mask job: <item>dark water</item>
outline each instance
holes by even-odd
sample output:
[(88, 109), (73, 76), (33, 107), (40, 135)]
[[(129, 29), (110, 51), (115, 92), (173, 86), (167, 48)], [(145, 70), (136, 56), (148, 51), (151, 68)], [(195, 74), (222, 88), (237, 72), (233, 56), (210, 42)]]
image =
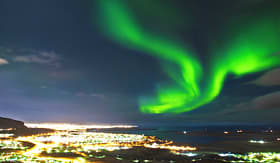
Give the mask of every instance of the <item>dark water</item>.
[[(276, 130), (280, 130), (280, 125), (213, 125), (205, 126), (207, 125), (202, 125), (176, 126), (168, 125), (164, 126), (146, 125), (141, 125), (140, 127), (139, 125), (139, 130), (117, 131), (113, 131), (111, 132), (118, 133), (139, 134), (143, 134), (147, 136), (155, 136), (161, 139), (167, 140), (171, 140), (180, 143), (185, 143), (191, 145), (212, 143), (216, 141), (220, 141), (225, 139), (225, 137), (211, 136), (207, 136), (207, 134), (200, 134), (203, 136), (190, 136), (186, 133), (191, 132), (199, 132), (203, 133), (212, 132), (236, 131), (242, 129), (240, 130), (247, 131), (254, 131), (263, 132), (267, 131), (271, 129)], [(185, 134), (183, 133), (186, 132)]]
[(171, 140), (180, 143), (195, 144), (199, 143), (204, 144), (210, 143), (217, 140), (218, 140), (222, 139), (217, 137), (203, 136), (187, 136), (187, 134), (183, 134), (183, 130), (184, 132), (185, 130), (179, 128), (175, 129), (165, 128), (160, 128), (158, 129), (152, 129), (154, 130), (149, 129), (145, 130), (146, 129), (141, 130), (129, 131), (112, 131), (115, 133), (119, 133), (138, 134), (142, 134), (148, 136), (155, 136), (161, 139), (166, 140)]

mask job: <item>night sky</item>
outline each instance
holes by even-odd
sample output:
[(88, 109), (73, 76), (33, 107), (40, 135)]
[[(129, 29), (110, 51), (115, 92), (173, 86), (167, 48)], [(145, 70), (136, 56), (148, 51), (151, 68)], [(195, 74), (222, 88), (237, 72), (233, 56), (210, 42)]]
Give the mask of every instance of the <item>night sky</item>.
[[(213, 100), (188, 112), (177, 113), (149, 114), (140, 111), (139, 98), (156, 96), (154, 92), (163, 85), (174, 82), (167, 74), (165, 70), (175, 66), (143, 50), (129, 46), (108, 35), (105, 27), (100, 25), (101, 19), (98, 0), (30, 0), (26, 1), (18, 0), (1, 0), (0, 5), (0, 18), (1, 22), (0, 31), (0, 117), (7, 117), (32, 122), (100, 122), (169, 123), (225, 123), (229, 122), (242, 123), (278, 123), (280, 111), (280, 69), (278, 64), (239, 76), (227, 74), (220, 93)], [(227, 42), (228, 38), (224, 38), (222, 31), (227, 31), (229, 23), (244, 22), (239, 23), (241, 27), (247, 23), (247, 19), (263, 17), (270, 18), (276, 16), (277, 32), (272, 34), (280, 40), (280, 3), (276, 0), (215, 0), (211, 1), (199, 0), (144, 0), (138, 1), (122, 0), (134, 15), (134, 17), (142, 28), (163, 39), (174, 40), (179, 40), (181, 46), (190, 47), (206, 71), (216, 51), (222, 51), (221, 43)], [(210, 76), (201, 79), (204, 85), (208, 84)], [(280, 41), (279, 48), (272, 54), (276, 57), (280, 55)], [(264, 39), (264, 44), (272, 44), (275, 40)], [(210, 51), (214, 47), (221, 50)]]

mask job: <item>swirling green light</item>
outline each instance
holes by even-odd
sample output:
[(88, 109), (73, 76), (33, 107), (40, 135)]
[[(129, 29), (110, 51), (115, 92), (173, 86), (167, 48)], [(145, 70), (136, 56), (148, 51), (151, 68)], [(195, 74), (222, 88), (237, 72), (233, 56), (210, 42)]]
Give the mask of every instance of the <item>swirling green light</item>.
[(177, 86), (167, 86), (158, 88), (156, 97), (150, 98), (140, 98), (140, 108), (143, 113), (179, 113), (189, 111), (208, 103), (218, 96), (222, 88), (225, 79), (228, 74), (232, 74), (240, 76), (265, 70), (274, 66), (280, 65), (280, 57), (275, 53), (280, 51), (280, 29), (276, 22), (279, 21), (278, 16), (277, 20), (264, 18), (253, 20), (244, 25), (234, 24), (228, 29), (228, 32), (224, 33), (225, 39), (218, 46), (213, 45), (212, 52), (213, 54), (211, 59), (204, 70), (199, 60), (190, 49), (185, 47), (177, 42), (163, 39), (143, 29), (132, 15), (133, 14), (126, 5), (119, 0), (99, 0), (100, 10), (100, 23), (103, 30), (108, 37), (128, 47), (138, 49), (163, 60), (176, 64), (179, 68), (179, 73), (171, 70), (168, 66), (164, 67), (168, 74), (175, 82)]

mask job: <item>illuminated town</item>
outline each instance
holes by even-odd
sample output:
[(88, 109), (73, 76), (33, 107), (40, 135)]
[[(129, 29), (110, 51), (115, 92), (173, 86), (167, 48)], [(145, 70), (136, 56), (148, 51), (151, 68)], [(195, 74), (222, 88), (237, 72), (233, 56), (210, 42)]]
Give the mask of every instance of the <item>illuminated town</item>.
[[(160, 140), (153, 136), (149, 136), (130, 134), (119, 134), (96, 132), (86, 132), (82, 130), (89, 126), (83, 126), (80, 131), (76, 125), (66, 125), (64, 130), (57, 130), (54, 132), (35, 135), (12, 138), (13, 134), (2, 134), (0, 143), (1, 157), (1, 162), (6, 161), (35, 162), (39, 162), (43, 161), (50, 162), (92, 162), (98, 159), (104, 158), (107, 156), (102, 154), (102, 151), (106, 151), (110, 152), (118, 150), (128, 150), (137, 147), (141, 147), (155, 149), (165, 149), (174, 153), (179, 151), (184, 152), (197, 150), (195, 147), (185, 146), (175, 146), (172, 141)], [(97, 128), (123, 127), (126, 128), (135, 126), (98, 126)], [(123, 158), (116, 156), (116, 160), (122, 160)], [(53, 125), (54, 129), (62, 125)], [(152, 160), (146, 160), (147, 163)], [(136, 159), (134, 162), (138, 162)]]
[[(0, 140), (0, 162), (67, 162), (71, 163), (90, 162), (163, 162), (151, 157), (143, 156), (128, 156), (123, 153), (134, 151), (144, 151), (148, 150), (151, 154), (165, 152), (164, 155), (174, 156), (172, 161), (172, 157), (166, 162), (184, 162), (183, 160), (192, 162), (196, 161), (200, 161), (208, 157), (215, 157), (215, 160), (225, 162), (275, 162), (280, 161), (280, 153), (272, 152), (256, 152), (242, 153), (204, 152), (194, 147), (186, 145), (179, 145), (171, 141), (158, 139), (154, 136), (148, 136), (136, 134), (128, 134), (101, 132), (87, 132), (87, 127), (94, 127), (99, 129), (134, 128), (138, 126), (121, 125), (117, 126), (103, 125), (97, 125), (93, 126), (64, 124), (51, 124), (45, 125), (47, 124), (26, 124), (30, 127), (47, 127), (55, 129), (54, 132), (44, 133), (28, 136), (15, 136), (12, 132), (17, 129), (10, 128), (8, 129), (1, 129)], [(261, 140), (249, 140), (248, 143), (255, 144), (263, 144), (268, 142)], [(226, 136), (231, 133), (224, 133)], [(236, 133), (240, 133), (240, 131), (236, 131)]]

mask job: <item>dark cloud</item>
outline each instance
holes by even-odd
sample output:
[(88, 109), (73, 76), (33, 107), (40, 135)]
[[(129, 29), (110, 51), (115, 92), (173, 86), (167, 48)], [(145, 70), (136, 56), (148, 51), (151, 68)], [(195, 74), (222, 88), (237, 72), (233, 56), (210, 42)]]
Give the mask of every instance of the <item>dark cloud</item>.
[(247, 102), (240, 102), (242, 103), (232, 105), (228, 107), (224, 110), (223, 110), (218, 114), (227, 115), (228, 115), (240, 112), (244, 112), (248, 111), (250, 112), (253, 110), (263, 110), (264, 112), (275, 109), (280, 109), (280, 91), (271, 93), (261, 96), (259, 96), (250, 100)]
[(1, 56), (3, 56), (7, 59), (1, 58), (0, 59), (0, 65), (4, 64), (13, 63), (29, 63), (45, 65), (53, 66), (58, 67), (62, 64), (60, 64), (61, 59), (60, 55), (59, 55), (53, 51), (36, 50), (32, 49), (17, 49), (2, 47), (0, 47), (0, 52)]
[[(276, 122), (279, 120), (278, 116), (280, 109), (280, 91), (271, 93), (261, 96), (256, 97), (249, 100), (240, 100), (240, 103), (236, 102), (229, 104), (224, 107), (220, 106), (221, 107), (212, 106), (208, 105), (208, 108), (203, 108), (209, 111), (200, 112), (192, 114), (188, 113), (184, 115), (178, 116), (174, 119), (179, 119), (183, 121), (198, 122), (222, 122), (220, 123), (229, 122), (258, 122), (263, 123), (272, 122)], [(224, 103), (225, 99), (218, 102)], [(230, 101), (225, 101), (228, 102)]]
[(258, 97), (252, 101), (252, 107), (255, 109), (271, 109), (280, 108), (280, 91), (272, 93), (262, 96)]
[(5, 65), (10, 63), (6, 60), (7, 59), (2, 58), (0, 58), (0, 65)]
[(270, 71), (266, 73), (262, 76), (256, 80), (252, 82), (251, 83), (261, 86), (273, 86), (280, 85), (280, 68), (276, 69)]
[(14, 62), (29, 63), (45, 64), (49, 65), (53, 65), (57, 66), (59, 65), (58, 60), (59, 62), (59, 56), (54, 52), (38, 51), (32, 52), (36, 54), (33, 54), (29, 55), (15, 56), (13, 59)]

